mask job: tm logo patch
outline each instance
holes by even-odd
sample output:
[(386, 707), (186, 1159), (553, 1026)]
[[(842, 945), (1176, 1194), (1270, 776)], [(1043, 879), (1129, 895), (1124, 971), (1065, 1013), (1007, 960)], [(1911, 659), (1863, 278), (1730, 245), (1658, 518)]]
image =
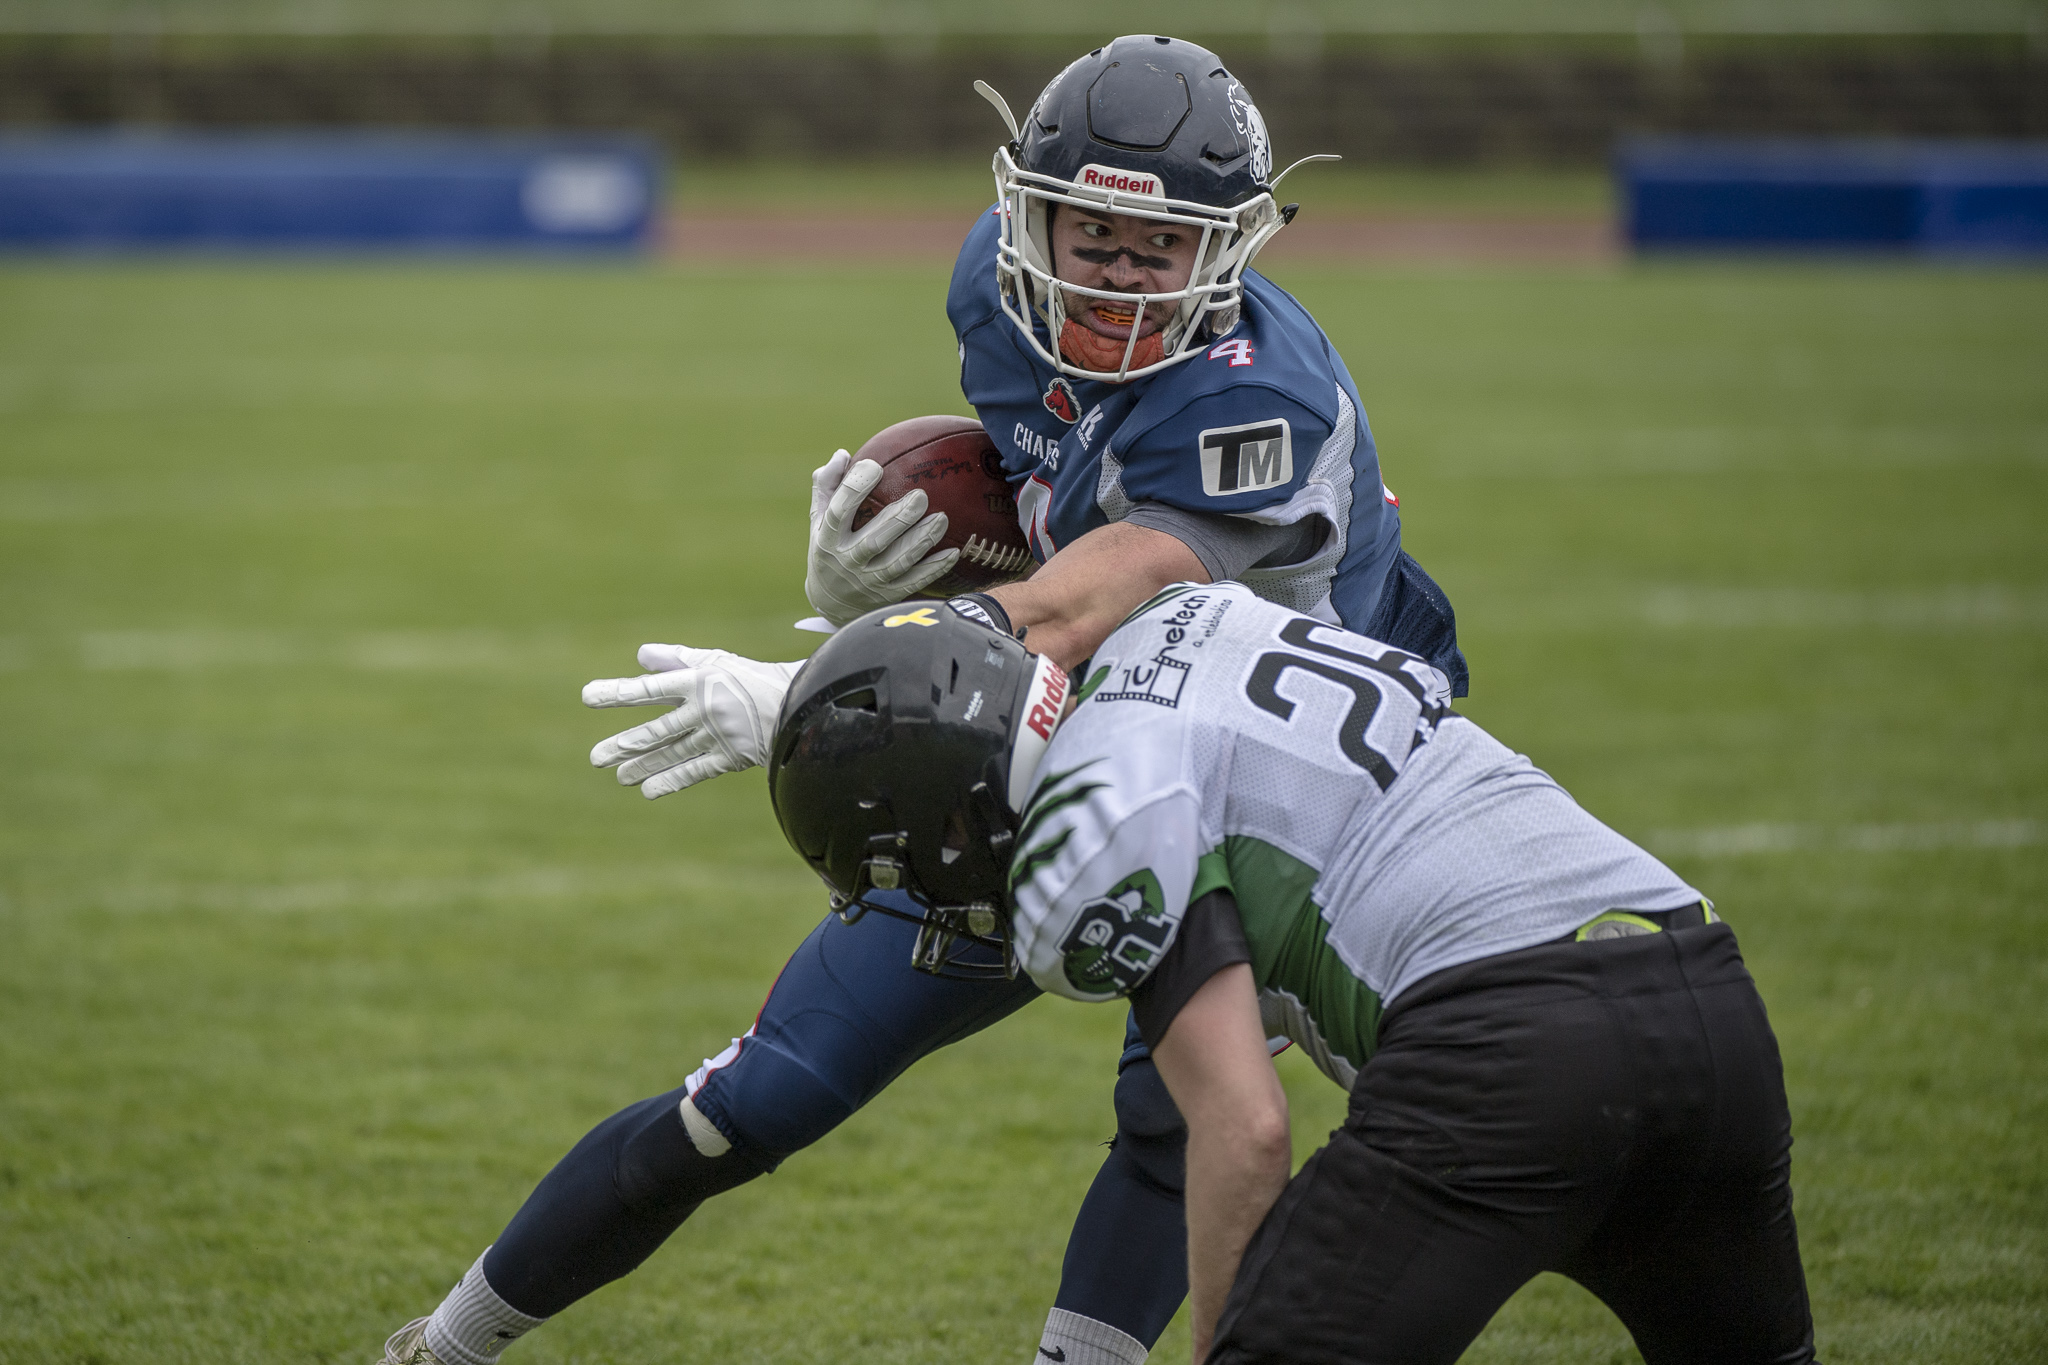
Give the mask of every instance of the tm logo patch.
[(1173, 931), (1164, 914), (1164, 894), (1154, 873), (1143, 868), (1120, 881), (1106, 895), (1085, 904), (1061, 945), (1065, 975), (1077, 989), (1093, 994), (1109, 991), (1121, 996), (1145, 980), (1168, 945)]
[(1204, 491), (1210, 497), (1225, 497), (1240, 493), (1285, 485), (1293, 480), (1293, 468), (1290, 427), (1284, 418), (1263, 422), (1205, 430), (1199, 434), (1199, 452)]

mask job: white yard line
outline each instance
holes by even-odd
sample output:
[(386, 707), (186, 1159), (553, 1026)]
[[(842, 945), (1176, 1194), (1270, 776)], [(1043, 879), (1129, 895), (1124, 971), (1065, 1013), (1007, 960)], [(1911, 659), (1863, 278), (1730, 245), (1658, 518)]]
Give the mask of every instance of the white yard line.
[(492, 876), (397, 879), (334, 879), (274, 884), (138, 882), (116, 884), (86, 892), (0, 896), (0, 904), (45, 911), (104, 910), (128, 914), (192, 910), (257, 914), (287, 914), (361, 910), (431, 909), (456, 904), (576, 900), (596, 897), (696, 894), (759, 890), (790, 898), (812, 897), (823, 907), (823, 888), (799, 866), (764, 868), (700, 863), (679, 863), (625, 868), (538, 868)]
[[(530, 869), (492, 876), (391, 879), (330, 879), (281, 883), (184, 883), (136, 880), (78, 893), (0, 893), (0, 908), (60, 913), (91, 910), (141, 914), (194, 910), (258, 915), (435, 909), (452, 905), (585, 900), (598, 897), (693, 896), (756, 893), (823, 906), (822, 889), (801, 866), (729, 866), (697, 861), (621, 868), (561, 867)], [(1742, 857), (1816, 851), (1866, 854), (2036, 847), (2048, 841), (2048, 825), (2030, 818), (1980, 821), (1842, 825), (1766, 823), (1652, 832), (1644, 843), (1662, 857)]]
[(2048, 626), (2048, 590), (1990, 584), (1907, 590), (1845, 591), (1792, 588), (1720, 589), (1675, 586), (1652, 589), (1640, 600), (1641, 617), (1648, 625), (1665, 628), (1743, 628), (1762, 627), (1903, 629), (2003, 627), (2032, 631)]
[[(0, 673), (75, 666), (89, 672), (186, 672), (257, 667), (327, 666), (362, 672), (441, 672), (487, 667), (515, 671), (600, 666), (604, 657), (625, 657), (615, 646), (559, 630), (511, 632), (487, 628), (327, 633), (227, 628), (107, 630), (48, 640), (25, 635), (0, 637)], [(1610, 629), (1633, 624), (1659, 630), (1988, 630), (2034, 632), (2048, 629), (2048, 587), (1982, 584), (1916, 589), (1857, 591), (1797, 588), (1717, 588), (1677, 585), (1653, 587), (1639, 593), (1545, 598), (1521, 610), (1488, 612), (1487, 630), (1516, 632), (1595, 627)]]
[(1839, 826), (1787, 823), (1760, 823), (1700, 829), (1655, 831), (1646, 838), (1647, 847), (1659, 856), (1730, 857), (1813, 851), (1834, 851), (1864, 853), (1914, 852), (1959, 849), (2007, 849), (2040, 845), (2048, 834), (2042, 823), (2028, 818), (1986, 821), (1847, 825)]

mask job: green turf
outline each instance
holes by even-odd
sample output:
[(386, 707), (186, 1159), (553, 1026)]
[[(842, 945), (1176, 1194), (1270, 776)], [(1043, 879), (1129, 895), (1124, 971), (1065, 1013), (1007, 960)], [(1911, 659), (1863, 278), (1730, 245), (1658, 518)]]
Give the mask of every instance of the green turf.
[[(773, 830), (756, 774), (649, 805), (583, 763), (614, 720), (577, 706), (582, 680), (627, 671), (642, 639), (713, 642), (778, 658), (798, 650), (805, 471), (823, 454), (909, 412), (960, 409), (939, 269), (806, 271), (11, 264), (0, 271), (0, 1255), (0, 1363), (364, 1361), (390, 1328), (433, 1305), (562, 1150), (613, 1107), (669, 1087), (745, 1025), (774, 968), (821, 908)], [(1576, 274), (1290, 274), (1359, 377), (1414, 549), (1454, 594), (1478, 685), (1468, 709), (1712, 893), (1739, 930), (1782, 1032), (1799, 1136), (1795, 1180), (1823, 1351), (1830, 1362), (2020, 1362), (2048, 1356), (2048, 958), (2042, 951), (2048, 725), (2048, 276), (2015, 272), (1726, 265)], [(712, 1203), (641, 1272), (564, 1315), (508, 1361), (1024, 1361), (1055, 1282), (1068, 1217), (1099, 1158), (1121, 1012), (1045, 1001), (929, 1063), (783, 1173)], [(1578, 1289), (1546, 1277), (1508, 1306), (1472, 1360), (1585, 1362), (1633, 1359), (1619, 1326)], [(1332, 1086), (1285, 1058), (1304, 1153), (1342, 1110)], [(1734, 854), (1754, 824), (1807, 848)], [(1186, 1358), (1178, 1325), (1155, 1358)]]

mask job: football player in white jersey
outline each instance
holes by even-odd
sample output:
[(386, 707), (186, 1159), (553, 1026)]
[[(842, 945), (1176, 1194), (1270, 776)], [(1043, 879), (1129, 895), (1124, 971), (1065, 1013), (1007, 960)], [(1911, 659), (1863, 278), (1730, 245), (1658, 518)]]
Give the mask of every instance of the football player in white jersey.
[[(1545, 1269), (1576, 1278), (1617, 1312), (1650, 1365), (1811, 1361), (1812, 1325), (1790, 1203), (1790, 1121), (1776, 1043), (1731, 931), (1691, 885), (1583, 810), (1547, 775), (1451, 710), (1444, 677), (1423, 660), (1222, 583), (1170, 587), (1127, 619), (1074, 680), (1011, 638), (983, 598), (863, 617), (821, 648), (794, 680), (772, 745), (769, 787), (784, 832), (850, 919), (901, 912), (877, 887), (917, 902), (926, 962), (975, 941), (1048, 991), (1085, 1001), (1128, 1000), (1189, 1128), (1187, 1214), (1196, 1362), (1453, 1362), (1518, 1286)], [(1266, 1050), (1269, 1034), (1287, 1035), (1352, 1096), (1348, 1121), (1291, 1181), (1286, 1103)]]

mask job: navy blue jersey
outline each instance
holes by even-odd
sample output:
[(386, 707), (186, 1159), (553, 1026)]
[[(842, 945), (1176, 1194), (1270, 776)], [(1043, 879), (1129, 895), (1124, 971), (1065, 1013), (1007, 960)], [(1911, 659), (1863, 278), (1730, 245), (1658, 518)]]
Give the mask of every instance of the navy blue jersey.
[(1229, 514), (1279, 526), (1319, 517), (1330, 529), (1317, 553), (1297, 564), (1248, 570), (1242, 579), (1263, 598), (1362, 631), (1374, 617), (1399, 554), (1399, 510), (1382, 483), (1374, 445), (1354, 383), (1322, 329), (1295, 299), (1254, 272), (1243, 275), (1243, 318), (1228, 335), (1191, 360), (1122, 385), (1063, 377), (1030, 350), (999, 305), (995, 264), (1001, 221), (994, 208), (968, 234), (953, 275), (946, 307), (960, 345), (962, 389), (997, 447), (1017, 493), (1020, 521), (1040, 562), (1088, 531), (1125, 517), (1135, 503), (1156, 502), (1194, 513)]

